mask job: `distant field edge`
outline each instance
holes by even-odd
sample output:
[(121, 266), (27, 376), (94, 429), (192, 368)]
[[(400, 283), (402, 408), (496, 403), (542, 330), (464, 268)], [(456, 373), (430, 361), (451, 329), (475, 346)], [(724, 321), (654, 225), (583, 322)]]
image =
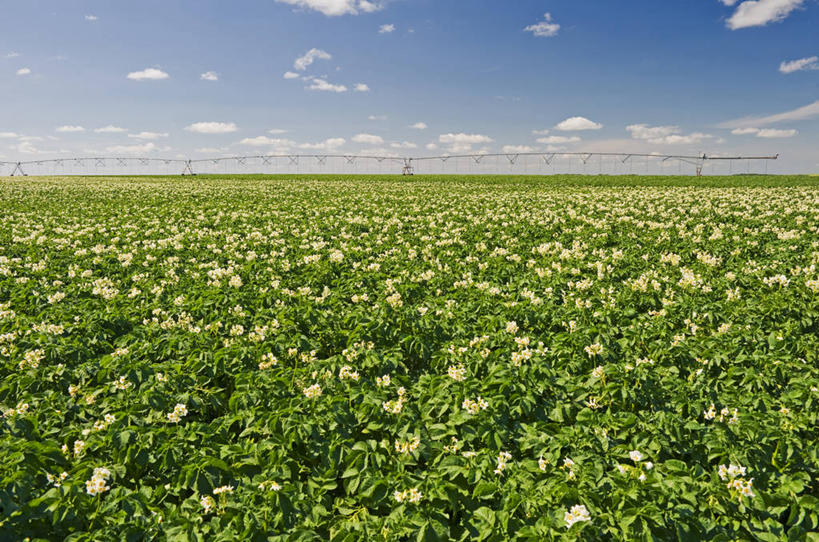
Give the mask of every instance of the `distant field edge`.
[(688, 176), (594, 175), (567, 174), (553, 175), (475, 175), (437, 174), (406, 176), (391, 174), (204, 174), (193, 176), (167, 175), (76, 175), (52, 176), (0, 177), (0, 182), (5, 184), (12, 183), (47, 181), (78, 182), (85, 180), (109, 180), (113, 182), (174, 182), (195, 184), (204, 182), (233, 181), (288, 181), (363, 182), (420, 183), (497, 184), (551, 186), (649, 187), (654, 186), (729, 187), (804, 187), (819, 188), (819, 175), (745, 175), (692, 177)]

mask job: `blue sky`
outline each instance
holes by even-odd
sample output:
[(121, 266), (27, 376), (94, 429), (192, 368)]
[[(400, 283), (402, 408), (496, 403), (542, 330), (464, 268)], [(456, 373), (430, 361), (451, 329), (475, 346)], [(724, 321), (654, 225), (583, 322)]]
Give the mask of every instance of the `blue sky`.
[(24, 160), (94, 154), (175, 157), (201, 157), (261, 153), (331, 151), (423, 156), (464, 152), (541, 151), (588, 151), (737, 154), (781, 153), (778, 172), (819, 172), (819, 3), (815, 0), (505, 0), (141, 0), (29, 0), (4, 2), (5, 25), (0, 37), (0, 160)]

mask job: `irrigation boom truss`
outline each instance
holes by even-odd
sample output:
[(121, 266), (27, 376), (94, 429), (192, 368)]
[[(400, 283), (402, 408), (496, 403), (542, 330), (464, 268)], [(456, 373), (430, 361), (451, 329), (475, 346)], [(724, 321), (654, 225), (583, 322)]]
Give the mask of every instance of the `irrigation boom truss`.
[(538, 166), (552, 166), (556, 160), (567, 158), (571, 160), (576, 159), (585, 166), (594, 158), (600, 158), (601, 167), (603, 158), (625, 164), (641, 159), (661, 164), (668, 162), (694, 165), (697, 176), (702, 174), (703, 167), (710, 162), (748, 162), (750, 171), (750, 162), (764, 162), (766, 174), (768, 161), (777, 160), (780, 155), (764, 156), (710, 156), (706, 154), (695, 156), (634, 153), (558, 152), (523, 152), (519, 153), (465, 154), (418, 157), (380, 156), (345, 154), (278, 154), (235, 156), (200, 159), (170, 158), (114, 157), (61, 158), (24, 161), (0, 161), (0, 167), (12, 167), (10, 176), (21, 175), (25, 176), (30, 168), (74, 166), (84, 168), (90, 165), (95, 168), (118, 167), (126, 168), (130, 166), (142, 167), (154, 164), (169, 166), (179, 166), (182, 175), (195, 175), (204, 165), (213, 166), (232, 164), (238, 167), (247, 166), (249, 162), (262, 166), (274, 167), (279, 160), (286, 167), (297, 167), (307, 161), (317, 166), (325, 166), (328, 159), (339, 160), (342, 166), (351, 166), (362, 162), (399, 164), (403, 175), (413, 175), (419, 165), (437, 164), (442, 167), (450, 161), (462, 160), (479, 165), (494, 159), (512, 170), (516, 164), (534, 159)]

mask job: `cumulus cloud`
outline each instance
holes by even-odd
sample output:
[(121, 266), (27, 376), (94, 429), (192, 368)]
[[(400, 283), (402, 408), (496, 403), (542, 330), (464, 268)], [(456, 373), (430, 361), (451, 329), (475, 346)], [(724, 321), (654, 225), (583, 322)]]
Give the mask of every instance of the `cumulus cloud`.
[(551, 130), (545, 129), (541, 130), (533, 130), (532, 133), (534, 135), (548, 135), (550, 131)]
[(132, 72), (127, 75), (128, 79), (137, 81), (150, 80), (162, 80), (167, 79), (170, 77), (168, 73), (156, 68), (148, 68), (141, 71)]
[(111, 125), (101, 127), (94, 130), (95, 133), (122, 133), (128, 131), (125, 129), (117, 126)]
[(578, 116), (574, 116), (566, 119), (555, 126), (555, 130), (566, 131), (574, 131), (597, 130), (601, 129), (603, 125), (592, 121), (584, 117)]
[(330, 60), (333, 56), (321, 49), (313, 48), (303, 55), (294, 61), (294, 68), (298, 71), (303, 71), (305, 70), (318, 59), (323, 60)]
[(129, 134), (128, 137), (133, 139), (144, 140), (154, 140), (162, 138), (167, 138), (169, 134), (167, 133), (160, 133), (145, 131), (135, 134)]
[(19, 135), (13, 132), (0, 132), (0, 139), (8, 139), (17, 138), (20, 136)]
[(394, 24), (384, 24), (379, 27), (379, 29), (378, 33), (381, 34), (391, 33), (395, 31), (396, 28)]
[(22, 76), (29, 75), (32, 73), (30, 68), (24, 67), (26, 68), (21, 68), (16, 71), (16, 75), (18, 76)]
[(322, 13), (327, 16), (354, 15), (361, 13), (369, 13), (377, 11), (381, 8), (381, 4), (367, 0), (276, 0), (277, 2), (292, 5), (301, 8), (314, 10)]
[(427, 124), (423, 122), (418, 122), (410, 126), (411, 129), (420, 130), (424, 130), (428, 128)]
[(71, 125), (66, 125), (55, 128), (55, 131), (59, 133), (77, 133), (84, 132), (85, 128), (81, 126)]
[(296, 79), (300, 77), (300, 74), (299, 74), (295, 72), (288, 71), (283, 74), (284, 79)]
[[(732, 16), (727, 21), (727, 27), (734, 30), (751, 27), (762, 26), (783, 20), (804, 3), (804, 0), (747, 0), (739, 4)], [(729, 3), (723, 0), (722, 4), (732, 5), (737, 2)]]
[(525, 27), (523, 31), (532, 32), (534, 36), (541, 37), (552, 37), (557, 35), (561, 27), (559, 24), (553, 22), (551, 14), (547, 12), (544, 16), (544, 20), (538, 23)]
[(201, 74), (200, 77), (201, 80), (210, 81), (218, 81), (219, 79), (218, 75), (216, 72), (212, 71), (208, 71), (206, 72)]
[(455, 133), (448, 133), (439, 135), (439, 142), (445, 144), (473, 144), (490, 143), (494, 140), (485, 135), (477, 134)]
[(681, 134), (680, 128), (676, 126), (651, 126), (644, 124), (627, 125), (626, 130), (630, 132), (633, 139), (645, 141), (654, 144), (671, 145), (694, 144), (714, 137), (711, 135), (697, 132), (689, 134)]
[(313, 150), (317, 150), (332, 151), (337, 149), (345, 144), (346, 140), (342, 138), (331, 138), (322, 142), (316, 143), (304, 143), (298, 146), (302, 149)]
[(577, 136), (561, 136), (553, 135), (551, 136), (543, 137), (536, 140), (539, 143), (552, 145), (559, 144), (576, 143), (581, 141), (581, 138)]
[(790, 61), (784, 61), (780, 64), (779, 71), (784, 74), (789, 74), (798, 71), (802, 71), (819, 70), (819, 55)]
[(368, 92), (370, 91), (370, 87), (366, 84), (362, 83), (357, 83), (354, 88), (354, 91), (359, 92)]
[(732, 130), (731, 134), (738, 135), (753, 135), (759, 138), (771, 139), (778, 138), (787, 138), (792, 137), (798, 134), (798, 131), (794, 129), (770, 129), (772, 128), (762, 129), (750, 127), (748, 128), (740, 128)]
[(379, 136), (370, 134), (363, 133), (353, 136), (352, 141), (357, 143), (361, 143), (373, 145), (380, 145), (384, 143), (383, 138)]
[(238, 129), (235, 123), (213, 122), (198, 122), (185, 127), (185, 130), (191, 132), (205, 134), (223, 134), (236, 132)]
[(754, 128), (782, 122), (797, 121), (804, 120), (819, 116), (819, 100), (802, 107), (781, 113), (762, 117), (748, 117), (726, 121), (718, 125), (721, 128)]
[(311, 80), (311, 84), (306, 89), (311, 90), (319, 91), (341, 93), (345, 92), (349, 89), (345, 85), (335, 84), (330, 83), (323, 79), (319, 78), (315, 78)]

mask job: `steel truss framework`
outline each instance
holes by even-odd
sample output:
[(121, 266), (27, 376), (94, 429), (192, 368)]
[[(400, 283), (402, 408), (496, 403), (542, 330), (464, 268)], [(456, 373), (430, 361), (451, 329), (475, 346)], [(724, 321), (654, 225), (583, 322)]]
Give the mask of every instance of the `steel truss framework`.
[(28, 175), (27, 170), (51, 166), (58, 168), (71, 167), (116, 168), (141, 167), (155, 165), (163, 165), (169, 168), (178, 166), (181, 175), (195, 175), (213, 166), (234, 166), (243, 169), (250, 163), (264, 167), (275, 168), (278, 164), (291, 168), (306, 164), (326, 167), (328, 158), (340, 160), (343, 168), (348, 168), (360, 163), (396, 164), (395, 173), (400, 172), (404, 175), (413, 175), (420, 166), (423, 170), (435, 163), (442, 169), (449, 161), (463, 160), (478, 165), (494, 160), (501, 163), (511, 172), (515, 172), (515, 166), (525, 161), (529, 165), (534, 158), (536, 165), (553, 166), (556, 160), (565, 159), (576, 160), (585, 166), (596, 158), (600, 160), (602, 171), (602, 160), (607, 159), (624, 165), (640, 160), (664, 164), (669, 162), (679, 164), (681, 173), (682, 164), (694, 166), (695, 175), (700, 176), (705, 165), (719, 162), (731, 164), (730, 173), (734, 173), (733, 162), (747, 162), (750, 170), (750, 162), (763, 163), (767, 174), (767, 162), (778, 159), (779, 155), (763, 156), (712, 156), (704, 154), (697, 156), (648, 154), (640, 153), (526, 152), (522, 153), (465, 154), (418, 157), (376, 156), (345, 154), (282, 154), (235, 156), (200, 159), (128, 157), (100, 157), (66, 158), (8, 162), (0, 161), (0, 167), (11, 167), (10, 176)]

